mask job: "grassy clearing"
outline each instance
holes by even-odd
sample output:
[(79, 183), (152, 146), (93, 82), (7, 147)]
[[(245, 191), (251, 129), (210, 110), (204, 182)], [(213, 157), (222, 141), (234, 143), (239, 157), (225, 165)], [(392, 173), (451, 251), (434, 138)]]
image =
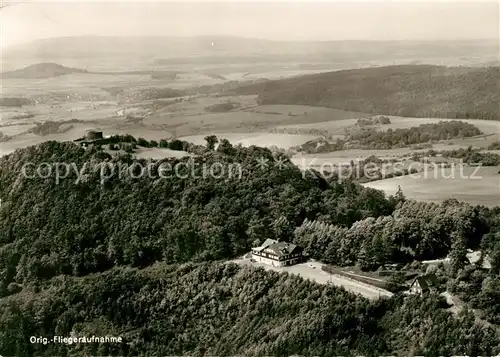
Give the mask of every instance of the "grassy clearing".
[(0, 132), (1, 132), (6, 135), (11, 136), (19, 135), (26, 132), (35, 127), (35, 125), (31, 124), (27, 124), (25, 125), (14, 125), (4, 126), (0, 127)]
[(434, 149), (445, 150), (451, 150), (470, 146), (478, 148), (486, 148), (492, 143), (500, 140), (500, 132), (498, 133), (488, 134), (484, 136), (468, 138), (457, 140), (451, 140), (439, 142), (434, 144)]
[(175, 124), (190, 122), (200, 122), (196, 116), (212, 113), (206, 113), (206, 108), (212, 106), (225, 103), (229, 101), (236, 103), (242, 108), (256, 105), (256, 96), (227, 97), (207, 96), (206, 97), (186, 98), (185, 100), (158, 108), (152, 115), (145, 119), (145, 124), (154, 125)]
[(133, 89), (153, 87), (161, 88), (166, 87), (180, 89), (203, 85), (213, 85), (223, 82), (204, 75), (196, 73), (179, 75), (178, 79), (170, 81), (152, 80), (150, 74), (118, 74), (114, 75), (104, 74), (82, 73), (77, 74), (75, 73), (57, 77), (25, 79), (13, 78), (4, 79), (2, 85), (2, 95), (5, 97), (19, 96), (23, 97), (41, 95), (53, 91), (70, 91), (75, 93), (86, 94), (107, 94), (100, 88), (113, 87), (122, 87), (126, 89)]
[[(163, 128), (174, 133), (178, 137), (191, 135), (195, 135), (203, 133), (222, 132), (231, 132), (235, 133), (250, 132), (260, 132), (265, 131), (274, 125), (271, 124), (275, 118), (271, 115), (266, 115), (242, 112), (230, 112), (228, 113), (207, 113), (198, 115), (186, 116), (173, 115), (154, 119), (155, 125)], [(152, 122), (149, 118), (143, 121), (147, 126)]]
[(16, 108), (0, 107), (0, 123), (1, 121), (3, 125), (4, 124), (10, 121), (21, 121), (25, 119), (30, 119), (34, 117), (34, 114), (28, 111), (21, 108)]

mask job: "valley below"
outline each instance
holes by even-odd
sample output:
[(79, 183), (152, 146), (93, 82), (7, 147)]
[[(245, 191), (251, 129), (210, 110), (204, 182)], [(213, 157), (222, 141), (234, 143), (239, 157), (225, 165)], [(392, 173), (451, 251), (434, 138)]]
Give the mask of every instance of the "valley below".
[[(500, 97), (500, 70), (494, 41), (273, 41), (220, 36), (185, 38), (87, 36), (38, 40), (28, 46), (15, 46), (4, 56), (0, 102), (0, 354), (9, 356), (168, 355), (296, 356), (387, 355), (495, 355), (500, 353)], [(31, 336), (108, 336), (120, 336), (120, 343), (32, 343)]]
[[(75, 140), (85, 135), (88, 130), (102, 131), (106, 135), (131, 135), (151, 140), (171, 139), (176, 138), (203, 146), (206, 136), (212, 135), (229, 140), (233, 145), (260, 146), (287, 153), (299, 167), (333, 171), (340, 166), (372, 156), (421, 171), (426, 167), (411, 159), (412, 153), (422, 153), (431, 149), (435, 152), (472, 148), (485, 151), (494, 143), (500, 141), (500, 122), (475, 118), (440, 117), (440, 118), (396, 116), (385, 113), (366, 113), (317, 105), (277, 104), (262, 104), (262, 93), (242, 94), (251, 83), (257, 87), (268, 81), (272, 86), (274, 77), (291, 77), (282, 81), (296, 80), (309, 77), (308, 70), (289, 73), (285, 67), (271, 76), (266, 72), (254, 72), (255, 79), (225, 72), (224, 76), (214, 75), (215, 68), (205, 70), (205, 74), (197, 72), (185, 72), (166, 79), (152, 79), (142, 72), (127, 75), (121, 74), (70, 73), (42, 79), (6, 77), (3, 81), (3, 97), (20, 96), (29, 100), (26, 104), (0, 106), (0, 154), (5, 155), (19, 149), (51, 140)], [(459, 120), (477, 127), (482, 134), (420, 143), (421, 148), (411, 145), (394, 148), (334, 148), (311, 152), (299, 148), (310, 143), (344, 140), (350, 131), (359, 129), (357, 122), (378, 115), (385, 115), (391, 123), (372, 125), (365, 129), (377, 131), (397, 131), (448, 120)], [(485, 179), (473, 181), (466, 176), (451, 180), (449, 190), (464, 189), (458, 198), (476, 204), (495, 205), (498, 201), (500, 190), (498, 166), (481, 170)], [(448, 197), (438, 182), (448, 185), (447, 181), (431, 175), (422, 181), (405, 175), (405, 177), (379, 179), (369, 186), (395, 193), (399, 186), (412, 198), (435, 201)], [(406, 66), (409, 71), (420, 71), (420, 66)], [(161, 156), (161, 150), (155, 153), (156, 158)], [(46, 130), (36, 130), (44, 126)], [(65, 67), (57, 66), (58, 71)]]

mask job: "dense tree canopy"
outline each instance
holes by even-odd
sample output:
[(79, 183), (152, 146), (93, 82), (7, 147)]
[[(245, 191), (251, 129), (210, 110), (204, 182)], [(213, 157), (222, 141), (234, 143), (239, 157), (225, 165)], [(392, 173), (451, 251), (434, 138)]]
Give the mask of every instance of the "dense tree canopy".
[(478, 249), (483, 235), (490, 229), (478, 210), (469, 205), (453, 201), (446, 202), (440, 205), (432, 203), (424, 203), (412, 201), (400, 202), (391, 216), (370, 217), (364, 220), (358, 221), (349, 228), (332, 225), (317, 221), (305, 221), (295, 232), (295, 242), (305, 248), (313, 257), (325, 262), (337, 265), (351, 265), (356, 263), (365, 269), (375, 269), (384, 264), (393, 262), (408, 263), (417, 260), (443, 258), (451, 251), (455, 236), (459, 235), (464, 238), (464, 250), (468, 247)]
[[(438, 298), (402, 297), (372, 302), (336, 287), (319, 285), (292, 275), (267, 272), (262, 269), (242, 268), (232, 264), (206, 264), (190, 264), (178, 266), (159, 264), (143, 270), (115, 268), (108, 272), (81, 278), (58, 277), (41, 286), (39, 292), (26, 291), (0, 300), (0, 350), (2, 354), (21, 356), (33, 355), (44, 356), (64, 355), (73, 356), (102, 355), (194, 355), (290, 356), (298, 354), (310, 356), (363, 355), (371, 356), (388, 355), (494, 355), (499, 352), (500, 341), (494, 330), (477, 325), (468, 313), (456, 318), (444, 309), (447, 305)], [(29, 336), (122, 336), (123, 343), (81, 344), (29, 344)]]
[(465, 137), (470, 137), (483, 134), (478, 128), (471, 124), (457, 120), (452, 121), (441, 121), (437, 123), (423, 124), (416, 127), (405, 129), (389, 129), (385, 131), (379, 131), (372, 129), (367, 129), (363, 128), (355, 130), (350, 130), (347, 134), (345, 140), (351, 145), (357, 144), (364, 148), (384, 149), (388, 149), (396, 147), (405, 147), (410, 145), (442, 140)]

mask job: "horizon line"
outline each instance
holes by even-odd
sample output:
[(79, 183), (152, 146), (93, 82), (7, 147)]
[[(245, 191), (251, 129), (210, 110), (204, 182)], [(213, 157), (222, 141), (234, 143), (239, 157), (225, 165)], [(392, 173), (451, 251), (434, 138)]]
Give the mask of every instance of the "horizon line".
[(425, 39), (411, 38), (413, 39), (358, 39), (360, 38), (345, 39), (275, 39), (256, 37), (220, 34), (196, 35), (178, 35), (174, 36), (164, 35), (96, 35), (91, 35), (61, 36), (45, 37), (24, 42), (16, 43), (3, 47), (3, 50), (25, 45), (33, 44), (39, 42), (62, 39), (93, 38), (118, 38), (122, 39), (131, 38), (135, 39), (139, 38), (174, 39), (184, 39), (207, 38), (216, 37), (221, 38), (246, 40), (263, 41), (273, 43), (318, 43), (341, 42), (421, 42), (425, 43), (440, 42), (461, 42), (484, 41), (496, 41), (500, 47), (500, 37), (491, 37), (487, 38), (483, 37), (473, 38), (447, 38)]

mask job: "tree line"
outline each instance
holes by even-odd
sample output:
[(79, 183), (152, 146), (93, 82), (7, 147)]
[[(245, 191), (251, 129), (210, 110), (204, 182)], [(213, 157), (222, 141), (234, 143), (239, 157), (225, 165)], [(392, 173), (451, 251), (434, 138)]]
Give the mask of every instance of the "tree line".
[(374, 116), (376, 117), (365, 118), (361, 118), (356, 121), (356, 125), (361, 127), (364, 126), (368, 126), (380, 124), (382, 125), (391, 124), (390, 118), (389, 118), (385, 116)]
[(440, 154), (444, 157), (461, 159), (464, 163), (471, 164), (480, 164), (484, 166), (496, 166), (500, 165), (500, 155), (495, 153), (487, 152), (480, 152), (480, 149), (473, 149), (471, 146), (467, 148), (461, 148), (453, 150), (449, 150), (441, 151)]
[(364, 128), (353, 130), (349, 130), (346, 134), (345, 140), (351, 146), (356, 144), (365, 149), (387, 149), (411, 146), (411, 145), (436, 141), (477, 136), (483, 133), (474, 125), (461, 121), (441, 121), (437, 123), (422, 124), (416, 127), (394, 130), (390, 128), (385, 131), (378, 131), (372, 128)]
[(358, 148), (363, 149), (389, 149), (407, 147), (418, 144), (429, 143), (436, 141), (477, 136), (483, 133), (475, 126), (466, 122), (454, 120), (456, 121), (440, 121), (436, 123), (423, 124), (415, 127), (400, 129), (388, 129), (384, 131), (377, 130), (372, 127), (358, 126), (347, 128), (345, 138), (333, 141), (329, 141), (324, 139), (316, 139), (305, 143), (297, 147), (297, 151), (303, 151), (309, 153), (316, 153), (336, 151)]
[(466, 249), (479, 249), (483, 235), (489, 232), (490, 228), (484, 216), (477, 208), (452, 200), (439, 204), (400, 200), (395, 210), (388, 216), (370, 217), (356, 222), (350, 227), (345, 227), (329, 224), (319, 221), (311, 221), (307, 220), (295, 230), (294, 243), (303, 247), (313, 257), (326, 263), (342, 266), (357, 265), (366, 270), (374, 270), (388, 263), (398, 263), (407, 264), (417, 260), (428, 260), (442, 258), (449, 254), (455, 241), (461, 239), (465, 240)]

